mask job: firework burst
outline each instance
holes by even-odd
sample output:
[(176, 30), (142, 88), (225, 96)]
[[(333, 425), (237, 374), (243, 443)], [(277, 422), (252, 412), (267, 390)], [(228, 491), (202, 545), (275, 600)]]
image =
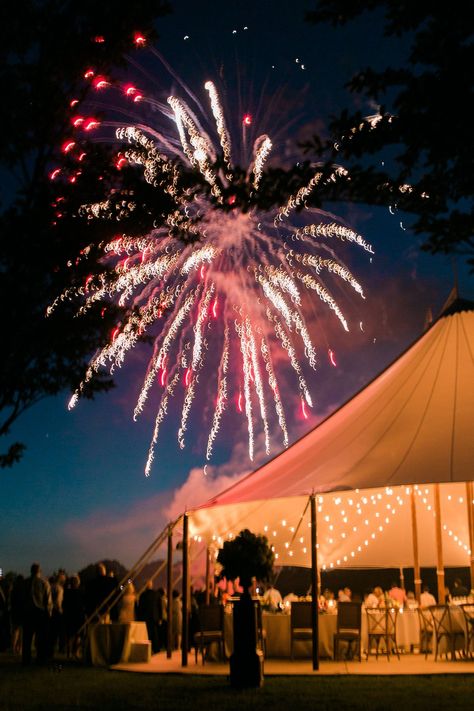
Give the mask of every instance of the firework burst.
[[(174, 133), (166, 134), (144, 124), (127, 125), (116, 128), (116, 138), (125, 144), (118, 161), (142, 167), (145, 180), (171, 197), (173, 206), (159, 227), (138, 238), (123, 234), (101, 245), (104, 272), (89, 279), (79, 293), (83, 300), (78, 312), (84, 312), (96, 303), (115, 301), (121, 306), (133, 306), (126, 320), (114, 330), (110, 342), (92, 358), (82, 383), (68, 405), (75, 406), (84, 387), (100, 368), (118, 368), (143, 334), (151, 335), (154, 345), (133, 417), (138, 418), (153, 390), (158, 392), (155, 426), (144, 472), (149, 475), (161, 426), (172, 404), (181, 410), (177, 436), (180, 448), (185, 446), (191, 410), (199, 392), (214, 404), (208, 427), (206, 457), (209, 461), (225, 412), (233, 403), (246, 419), (250, 460), (253, 456), (256, 432), (262, 430), (267, 454), (270, 450), (271, 422), (278, 421), (283, 447), (288, 445), (288, 432), (281, 386), (281, 369), (292, 372), (305, 418), (312, 400), (303, 365), (317, 368), (317, 354), (305, 315), (306, 306), (318, 299), (348, 331), (347, 318), (325, 284), (326, 276), (342, 281), (363, 298), (363, 289), (347, 267), (336, 258), (334, 247), (339, 240), (373, 252), (361, 236), (328, 213), (305, 207), (306, 198), (329, 178), (316, 168), (311, 181), (272, 213), (247, 204), (244, 210), (233, 192), (236, 173), (242, 183), (242, 170), (234, 165), (232, 143), (218, 91), (211, 80), (204, 84), (214, 127), (214, 137), (204, 130), (202, 121), (180, 96), (170, 96), (166, 106), (146, 97), (133, 86), (123, 87), (130, 100), (151, 104), (169, 119)], [(250, 195), (258, 194), (273, 141), (265, 134), (254, 140), (251, 161), (243, 180)], [(117, 218), (109, 200), (82, 206), (81, 213), (89, 219)], [(199, 175), (200, 187), (190, 188), (183, 180), (183, 173)], [(253, 120), (248, 113), (241, 119), (244, 137)], [(97, 89), (107, 86), (105, 78), (93, 77)], [(346, 172), (336, 166), (330, 180)], [(294, 219), (302, 207), (304, 218)], [(85, 128), (96, 128), (87, 118)], [(64, 151), (75, 150), (69, 141)], [(61, 296), (71, 298), (71, 290)], [(134, 210), (133, 200), (126, 209)]]

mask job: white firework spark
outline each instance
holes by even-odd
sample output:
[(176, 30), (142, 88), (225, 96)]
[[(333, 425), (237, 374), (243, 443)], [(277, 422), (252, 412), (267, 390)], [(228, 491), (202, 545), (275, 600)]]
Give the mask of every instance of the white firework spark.
[[(181, 97), (169, 96), (167, 107), (139, 94), (140, 102), (152, 104), (173, 122), (178, 136), (169, 136), (143, 124), (119, 127), (115, 136), (131, 146), (122, 154), (129, 163), (142, 167), (145, 180), (171, 196), (174, 206), (161, 225), (141, 237), (122, 235), (103, 245), (103, 262), (109, 269), (91, 279), (78, 292), (82, 299), (82, 313), (95, 303), (112, 301), (134, 307), (123, 324), (115, 330), (111, 342), (94, 355), (80, 387), (70, 400), (70, 408), (76, 404), (86, 383), (103, 367), (114, 368), (122, 365), (128, 351), (135, 346), (141, 334), (150, 334), (155, 344), (134, 412), (135, 419), (142, 411), (153, 388), (161, 392), (145, 472), (150, 473), (160, 429), (173, 400), (181, 402), (181, 419), (178, 431), (178, 445), (184, 448), (190, 413), (198, 393), (214, 380), (218, 387), (207, 440), (206, 459), (210, 459), (223, 418), (235, 394), (239, 411), (246, 414), (250, 459), (254, 453), (256, 428), (262, 426), (266, 451), (270, 451), (271, 422), (267, 404), (271, 402), (282, 436), (282, 446), (288, 446), (289, 436), (279, 381), (281, 369), (293, 371), (302, 405), (312, 406), (312, 399), (303, 370), (304, 361), (314, 370), (317, 366), (316, 348), (304, 315), (305, 305), (312, 303), (314, 291), (348, 331), (348, 321), (320, 275), (327, 272), (363, 298), (363, 288), (346, 266), (327, 256), (327, 240), (338, 239), (372, 252), (371, 246), (358, 233), (321, 211), (305, 207), (307, 197), (320, 185), (324, 175), (319, 171), (281, 207), (270, 213), (248, 205), (241, 210), (233, 193), (233, 174), (238, 172), (232, 160), (232, 143), (215, 83), (207, 80), (206, 85), (217, 141), (213, 140)], [(249, 190), (258, 191), (262, 183), (264, 165), (273, 145), (266, 133), (253, 142), (253, 155), (246, 177)], [(99, 203), (84, 205), (81, 212), (89, 218), (119, 217), (108, 199)], [(210, 186), (209, 190), (182, 188), (181, 173), (196, 170)], [(195, 239), (189, 244), (176, 237), (176, 230)], [(53, 303), (51, 310), (72, 293), (70, 289)], [(303, 218), (294, 221), (292, 213), (304, 207)], [(346, 174), (343, 168), (336, 167), (330, 179)], [(132, 201), (123, 208), (127, 214), (136, 208)]]

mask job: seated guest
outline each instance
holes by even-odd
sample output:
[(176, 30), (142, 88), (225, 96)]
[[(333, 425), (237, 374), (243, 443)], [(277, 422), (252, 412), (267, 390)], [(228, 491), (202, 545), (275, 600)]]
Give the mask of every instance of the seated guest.
[(463, 584), (461, 578), (456, 578), (452, 589), (451, 596), (453, 598), (462, 597), (466, 597), (469, 593), (468, 589)]
[(283, 604), (285, 608), (286, 609), (291, 607), (291, 602), (296, 602), (300, 599), (298, 597), (295, 593), (291, 592), (290, 591), (283, 599)]
[(267, 588), (263, 596), (263, 604), (269, 607), (270, 611), (277, 611), (282, 603), (282, 597), (280, 592), (271, 584)]
[(427, 608), (433, 605), (437, 604), (435, 597), (430, 593), (430, 589), (428, 585), (423, 585), (423, 591), (420, 596), (420, 607)]
[(383, 608), (386, 606), (385, 603), (385, 596), (383, 591), (381, 587), (377, 586), (373, 589), (373, 593), (376, 597), (378, 601), (378, 607)]
[(351, 588), (346, 587), (344, 588), (339, 590), (338, 593), (338, 602), (350, 602), (352, 597), (352, 593), (350, 589)]
[(407, 597), (406, 606), (411, 610), (418, 608), (418, 602), (415, 597), (415, 595), (413, 591), (408, 591), (407, 593)]
[(394, 601), (400, 606), (403, 606), (406, 602), (407, 598), (405, 590), (399, 587), (396, 582), (392, 582), (391, 587), (388, 593), (389, 598)]
[(367, 608), (377, 608), (379, 605), (379, 600), (377, 596), (375, 594), (374, 590), (372, 588), (367, 591), (366, 592), (364, 596), (364, 606)]

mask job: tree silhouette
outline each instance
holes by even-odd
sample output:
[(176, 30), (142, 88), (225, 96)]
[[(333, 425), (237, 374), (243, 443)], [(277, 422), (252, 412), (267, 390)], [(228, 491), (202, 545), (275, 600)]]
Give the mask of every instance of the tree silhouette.
[[(331, 122), (331, 141), (315, 137), (304, 146), (311, 154), (329, 152), (332, 159), (341, 159), (350, 170), (351, 180), (340, 188), (340, 197), (372, 204), (389, 205), (414, 214), (413, 230), (427, 238), (423, 248), (433, 253), (440, 252), (466, 255), (469, 263), (474, 266), (473, 213), (472, 209), (474, 149), (470, 112), (466, 109), (472, 104), (474, 55), (472, 28), (468, 6), (456, 0), (447, 4), (393, 0), (317, 0), (313, 11), (307, 13), (307, 20), (313, 23), (329, 22), (335, 25), (343, 25), (366, 11), (378, 11), (372, 18), (371, 33), (382, 32), (387, 36), (395, 36), (410, 44), (408, 63), (401, 67), (390, 67), (380, 71), (370, 67), (360, 70), (347, 85), (359, 98), (380, 105), (378, 114), (370, 120), (359, 111), (345, 110)], [(391, 157), (381, 166), (381, 159)]]
[[(119, 314), (112, 307), (105, 313), (94, 309), (82, 319), (74, 319), (72, 305), (66, 304), (49, 319), (45, 319), (46, 308), (67, 284), (84, 282), (88, 270), (98, 269), (88, 264), (68, 269), (85, 243), (83, 231), (74, 217), (77, 206), (93, 197), (114, 188), (117, 195), (134, 187), (134, 176), (125, 171), (119, 175), (113, 168), (110, 153), (99, 147), (90, 148), (84, 163), (87, 180), (75, 179), (59, 185), (47, 177), (58, 158), (61, 145), (71, 132), (71, 98), (85, 99), (91, 87), (83, 80), (84, 70), (90, 66), (105, 74), (122, 63), (124, 51), (134, 52), (133, 36), (136, 30), (149, 41), (156, 40), (155, 20), (170, 10), (165, 0), (140, 0), (118, 7), (116, 3), (87, 0), (77, 3), (60, 0), (24, 0), (20, 3), (2, 3), (0, 9), (0, 79), (3, 89), (4, 110), (0, 113), (0, 172), (2, 183), (0, 274), (0, 293), (2, 298), (3, 346), (0, 352), (0, 435), (7, 436), (13, 424), (24, 411), (43, 398), (77, 386), (91, 353), (107, 339)], [(0, 466), (9, 466), (21, 457), (25, 444), (13, 441), (0, 456)], [(89, 397), (112, 386), (111, 378), (98, 375), (85, 395)], [(112, 227), (102, 226), (101, 233), (90, 226), (85, 239), (94, 245)]]

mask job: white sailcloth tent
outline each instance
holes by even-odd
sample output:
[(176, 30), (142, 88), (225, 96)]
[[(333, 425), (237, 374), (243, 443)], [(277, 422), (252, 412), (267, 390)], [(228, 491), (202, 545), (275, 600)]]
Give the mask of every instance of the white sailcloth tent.
[(411, 492), (413, 487), (418, 531), (420, 566), (437, 565), (435, 534), (435, 489), (439, 486), (444, 566), (469, 566), (471, 556), (472, 538), (472, 487), (474, 468), (474, 312), (472, 303), (456, 299), (429, 330), (380, 375), (332, 415), (287, 450), (213, 499), (188, 513), (190, 538), (216, 548), (244, 528), (267, 535), (280, 565), (310, 565), (310, 521), (308, 501), (312, 493), (317, 494), (318, 564), (323, 570), (340, 567), (413, 566), (413, 545), (412, 536), (413, 506)]

